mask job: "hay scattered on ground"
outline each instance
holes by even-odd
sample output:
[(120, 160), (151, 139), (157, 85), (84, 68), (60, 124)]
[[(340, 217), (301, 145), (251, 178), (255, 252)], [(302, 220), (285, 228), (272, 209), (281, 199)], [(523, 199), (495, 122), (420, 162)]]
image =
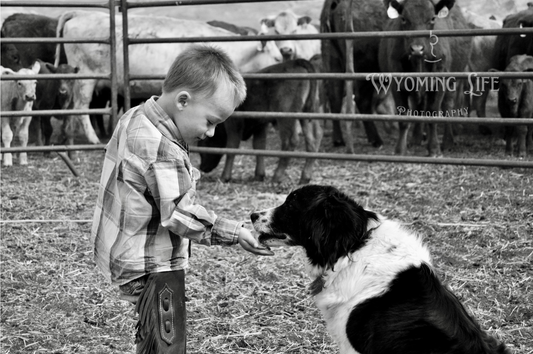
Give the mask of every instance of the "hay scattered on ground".
[[(378, 163), (358, 163), (319, 161), (313, 182), (335, 185), (367, 207), (402, 221), (425, 237), (441, 275), (483, 327), (502, 339), (517, 354), (533, 354), (533, 244), (533, 174), (531, 170)], [(2, 220), (66, 220), (62, 222), (1, 224), (1, 343), (2, 353), (132, 353), (135, 319), (132, 305), (118, 299), (117, 291), (108, 285), (95, 267), (88, 238), (91, 224), (68, 221), (92, 219), (102, 157), (102, 152), (83, 152), (79, 166), (82, 177), (75, 179), (60, 159), (30, 154), (30, 166), (2, 169), (1, 186)], [(196, 244), (187, 277), (188, 353), (337, 353), (336, 347), (326, 332), (323, 320), (306, 289), (309, 282), (303, 268), (303, 256), (300, 249), (276, 249), (275, 257), (256, 257), (237, 247), (204, 247)], [(290, 183), (283, 187), (252, 181), (254, 157), (239, 157), (234, 173), (235, 182), (226, 184), (217, 181), (221, 167), (205, 177), (199, 185), (201, 202), (227, 217), (246, 220), (251, 211), (279, 204), (294, 185)], [(486, 138), (487, 142), (466, 146), (480, 154), (496, 147), (498, 155), (503, 149)], [(287, 173), (291, 181), (297, 181), (303, 162), (296, 159)], [(272, 175), (277, 159), (267, 159), (268, 175)], [(387, 145), (381, 153), (389, 153), (393, 146)], [(361, 149), (367, 149), (365, 142), (360, 138)]]

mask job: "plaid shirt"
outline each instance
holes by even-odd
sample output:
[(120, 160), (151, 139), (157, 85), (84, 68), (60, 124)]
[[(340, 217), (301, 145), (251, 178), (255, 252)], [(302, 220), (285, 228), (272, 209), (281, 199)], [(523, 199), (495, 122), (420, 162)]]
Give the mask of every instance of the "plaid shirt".
[(97, 265), (113, 285), (121, 285), (149, 273), (183, 269), (187, 267), (189, 255), (189, 239), (207, 245), (231, 245), (237, 243), (238, 233), (242, 223), (225, 219), (195, 203), (195, 187), (201, 173), (191, 165), (186, 144), (178, 140), (179, 135), (176, 125), (156, 102), (157, 97), (152, 97), (143, 105), (131, 109), (122, 116), (107, 146), (91, 233), (91, 238), (94, 243), (94, 257)]

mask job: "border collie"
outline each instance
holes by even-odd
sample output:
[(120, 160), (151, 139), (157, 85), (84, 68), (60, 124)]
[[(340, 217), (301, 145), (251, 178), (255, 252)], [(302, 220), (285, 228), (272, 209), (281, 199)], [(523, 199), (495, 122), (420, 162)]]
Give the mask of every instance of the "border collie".
[(484, 332), (449, 289), (444, 286), (436, 275), (432, 263), (430, 254), (420, 237), (398, 223), (364, 209), (348, 196), (331, 186), (307, 185), (290, 193), (283, 204), (277, 207), (252, 213), (251, 218), (255, 230), (259, 232), (259, 241), (266, 246), (300, 246), (304, 248), (308, 260), (307, 271), (314, 280), (311, 286), (311, 292), (318, 307), (326, 320), (328, 331), (339, 346), (341, 354), (497, 354), (511, 354), (506, 346)]

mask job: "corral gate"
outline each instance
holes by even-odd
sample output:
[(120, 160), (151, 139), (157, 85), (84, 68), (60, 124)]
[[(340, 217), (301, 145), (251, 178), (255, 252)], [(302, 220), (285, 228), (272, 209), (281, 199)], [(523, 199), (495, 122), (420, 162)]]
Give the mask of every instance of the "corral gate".
[[(533, 34), (533, 28), (514, 29), (425, 31), (333, 33), (323, 33), (311, 35), (277, 35), (213, 37), (165, 38), (129, 38), (124, 35), (124, 83), (133, 80), (164, 79), (160, 76), (130, 76), (128, 46), (144, 43), (242, 41), (293, 39), (349, 39), (367, 37), (379, 38), (390, 37), (417, 37), (433, 35), (440, 36), (464, 36), (514, 34)], [(123, 33), (128, 33), (128, 9), (167, 6), (207, 5), (237, 3), (252, 3), (258, 0), (202, 0), (129, 2), (125, 0), (110, 1), (102, 3), (87, 2), (81, 3), (70, 3), (54, 1), (0, 1), (0, 6), (55, 7), (75, 7), (108, 8), (110, 16), (110, 37), (97, 39), (52, 39), (16, 38), (2, 39), (3, 43), (35, 43), (39, 42), (60, 43), (84, 42), (89, 43), (108, 43), (111, 47), (111, 68), (116, 66), (115, 19), (115, 7), (120, 6), (123, 18)], [(533, 161), (490, 159), (438, 158), (413, 156), (375, 155), (293, 152), (266, 150), (227, 149), (196, 147), (191, 147), (191, 152), (226, 153), (241, 155), (260, 155), (272, 157), (286, 157), (378, 162), (419, 163), (482, 166), (533, 168)], [(320, 113), (241, 112), (235, 112), (234, 116), (256, 118), (263, 117), (285, 119), (305, 118), (318, 119), (362, 121), (401, 121), (416, 122), (486, 124), (503, 124), (508, 125), (533, 124), (533, 119), (529, 118), (506, 119), (502, 118), (442, 117), (431, 117), (395, 115), (342, 114)], [(111, 75), (81, 75), (75, 74), (53, 75), (11, 76), (11, 79), (56, 79), (63, 78), (86, 79), (110, 79), (112, 83), (111, 109), (76, 111), (34, 111), (31, 115), (47, 115), (62, 116), (89, 113), (110, 114), (114, 122), (117, 118), (117, 85), (116, 70), (111, 70)], [(279, 79), (331, 79), (338, 80), (357, 79), (364, 80), (370, 73), (316, 73), (312, 74), (243, 74), (244, 78)], [(36, 147), (0, 149), (0, 152), (34, 152), (55, 151), (59, 152), (87, 150), (102, 150), (106, 145), (85, 145)], [(391, 73), (391, 77), (453, 77), (459, 79), (468, 79), (472, 73), (457, 72), (447, 73)], [(488, 77), (533, 79), (533, 73), (511, 73), (477, 72), (478, 76)], [(125, 110), (129, 108), (130, 93), (128, 84), (124, 84)], [(18, 112), (2, 112), (0, 117), (25, 116), (29, 114)], [(65, 155), (61, 155), (75, 174), (75, 169)]]

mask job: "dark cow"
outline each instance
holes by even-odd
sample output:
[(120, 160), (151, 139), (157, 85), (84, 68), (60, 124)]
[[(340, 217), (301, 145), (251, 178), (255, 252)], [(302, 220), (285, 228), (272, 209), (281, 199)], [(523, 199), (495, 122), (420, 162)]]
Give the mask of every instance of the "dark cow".
[[(499, 71), (504, 71), (513, 56), (522, 54), (533, 55), (533, 35), (528, 34), (526, 35), (498, 35), (494, 45), (494, 64), (493, 68)], [(514, 14), (508, 15), (504, 20), (502, 28), (510, 28), (533, 27), (533, 7), (528, 7), (527, 9)]]
[[(30, 38), (51, 37), (55, 37), (58, 20), (46, 16), (24, 13), (16, 13), (6, 18), (2, 25), (1, 34), (1, 38), (18, 37)], [(56, 44), (52, 43), (11, 44), (1, 44), (1, 58), (2, 66), (16, 70), (29, 67), (38, 59), (48, 62), (54, 62), (56, 48)], [(64, 52), (60, 58), (59, 63), (63, 64), (68, 63)]]
[[(56, 37), (56, 32), (58, 23), (58, 19), (40, 15), (28, 13), (16, 13), (6, 18), (2, 25), (1, 36), (5, 38), (14, 37), (34, 38), (51, 37)], [(6, 44), (2, 43), (2, 65), (17, 71), (20, 67), (27, 67), (39, 59), (45, 62), (51, 63), (55, 63), (56, 48), (56, 44), (52, 43), (12, 44)], [(63, 123), (63, 131), (71, 135), (67, 135), (69, 142), (73, 144), (74, 134), (74, 125), (72, 121), (75, 117), (66, 117)], [(85, 134), (90, 143), (100, 143), (92, 127), (85, 127)], [(67, 60), (64, 50), (60, 52), (57, 68), (61, 68), (61, 64), (67, 64)], [(73, 155), (74, 151), (68, 154)]]
[[(465, 71), (469, 58), (472, 39), (468, 37), (450, 37), (434, 38), (437, 36), (431, 35), (427, 37), (399, 38), (383, 38), (380, 43), (379, 58), (380, 67), (383, 72), (457, 72)], [(391, 31), (467, 29), (468, 27), (459, 7), (454, 0), (441, 0), (435, 3), (429, 0), (383, 0), (390, 19), (384, 30)], [(413, 89), (407, 85), (402, 85), (400, 80), (392, 80), (391, 88), (397, 107), (401, 107), (432, 115), (442, 112), (451, 112), (456, 109), (455, 102), (458, 93), (446, 82), (435, 80), (425, 80), (425, 84)], [(442, 155), (437, 135), (437, 124), (428, 124), (429, 128), (428, 137), (428, 151), (430, 156), (438, 156)], [(396, 154), (405, 155), (407, 151), (407, 137), (410, 124), (401, 122), (399, 126), (399, 137), (395, 149)]]
[[(501, 79), (498, 95), (498, 107), (502, 118), (533, 118), (533, 81), (530, 79)], [(505, 133), (506, 147), (506, 153), (512, 157), (513, 151), (513, 138), (518, 137), (517, 149), (519, 158), (525, 158), (527, 154), (527, 149), (533, 149), (533, 141), (532, 137), (533, 131), (533, 124), (530, 125), (508, 126)], [(516, 55), (511, 58), (504, 72), (533, 72), (533, 57), (526, 55)]]
[(207, 23), (212, 26), (222, 28), (231, 32), (241, 35), (257, 35), (258, 33), (259, 32), (255, 29), (250, 27), (244, 27), (225, 22), (224, 21), (212, 20), (213, 21), (208, 21)]
[[(383, 30), (383, 25), (387, 20), (387, 16), (378, 0), (358, 0), (353, 2), (352, 17), (354, 32), (377, 31)], [(379, 42), (374, 38), (358, 38), (353, 40), (354, 72), (379, 72), (378, 57)], [(351, 1), (343, 0), (326, 0), (323, 6), (320, 19), (321, 32), (325, 33), (332, 32), (346, 32), (346, 10)], [(346, 58), (345, 39), (337, 40), (323, 40), (321, 50), (323, 58), (323, 72), (346, 72), (345, 58)], [(355, 80), (354, 85), (355, 102), (360, 113), (371, 114), (374, 110), (372, 106), (374, 90), (370, 81), (361, 81)], [(326, 91), (332, 113), (340, 113), (342, 109), (345, 85), (342, 80), (325, 80)], [(333, 139), (336, 146), (343, 145), (345, 139), (348, 152), (353, 153), (353, 139), (350, 131), (346, 131), (344, 139), (338, 122), (334, 122)], [(381, 147), (383, 142), (373, 122), (363, 122), (369, 142), (375, 147)]]
[[(246, 79), (247, 97), (245, 101), (237, 110), (242, 111), (301, 112), (315, 112), (317, 108), (316, 95), (316, 80), (274, 80)], [(241, 140), (245, 140), (252, 136), (254, 149), (266, 149), (266, 143), (267, 127), (272, 120), (268, 119), (237, 118), (231, 117), (215, 133), (215, 140), (204, 141), (199, 145), (238, 148)], [(277, 119), (277, 126), (281, 139), (281, 150), (293, 150), (297, 147), (299, 140), (298, 121), (290, 119)], [(306, 150), (310, 152), (318, 152), (322, 135), (322, 129), (317, 120), (300, 119), (306, 145)], [(258, 72), (263, 73), (314, 73), (314, 66), (306, 60), (297, 59), (270, 66)], [(282, 182), (284, 174), (289, 162), (289, 158), (280, 158), (272, 180), (275, 184)], [(222, 156), (202, 155), (201, 170), (207, 172), (215, 168)], [(221, 179), (226, 182), (230, 180), (235, 156), (228, 154)], [(300, 180), (300, 184), (308, 183), (311, 178), (314, 159), (307, 159)], [(257, 156), (255, 175), (255, 180), (263, 180), (265, 176), (264, 156)], [(227, 143), (223, 137), (224, 131), (227, 135)]]
[[(526, 35), (499, 35), (496, 39), (494, 49), (494, 68), (498, 71), (516, 71), (518, 66), (514, 62), (511, 66), (511, 59), (518, 55), (524, 55), (533, 56), (533, 35), (528, 34)], [(500, 92), (502, 90), (512, 92), (514, 83), (525, 81), (527, 87), (530, 80), (501, 80), (501, 83), (504, 87), (500, 89), (498, 96), (498, 105), (501, 117), (517, 117), (514, 111), (518, 103), (508, 101), (508, 98), (513, 100), (518, 97), (508, 97), (508, 94)], [(503, 28), (533, 27), (533, 7), (529, 6), (527, 9), (514, 14), (509, 15), (504, 19)], [(512, 137), (517, 133), (522, 137), (525, 127), (513, 127), (509, 126), (505, 128), (506, 153), (512, 156)], [(520, 157), (525, 156), (525, 147), (522, 138), (519, 138), (519, 143), (518, 148)], [(518, 117), (529, 118), (526, 114), (527, 109), (520, 107)], [(521, 105), (526, 104), (527, 100), (519, 104)]]
[[(33, 110), (49, 110), (72, 109), (73, 103), (73, 91), (74, 79), (69, 79), (49, 80), (39, 79), (37, 82), (36, 95), (37, 97), (33, 105)], [(31, 121), (30, 130), (36, 133), (37, 141), (37, 145), (43, 145), (43, 135), (45, 145), (49, 145), (53, 130), (51, 123), (51, 116), (37, 116)], [(57, 67), (50, 63), (38, 60), (41, 65), (40, 74), (76, 74), (79, 70), (77, 67), (73, 67), (67, 64), (61, 64)], [(65, 130), (74, 130), (74, 125), (71, 118), (67, 117), (62, 127)]]

